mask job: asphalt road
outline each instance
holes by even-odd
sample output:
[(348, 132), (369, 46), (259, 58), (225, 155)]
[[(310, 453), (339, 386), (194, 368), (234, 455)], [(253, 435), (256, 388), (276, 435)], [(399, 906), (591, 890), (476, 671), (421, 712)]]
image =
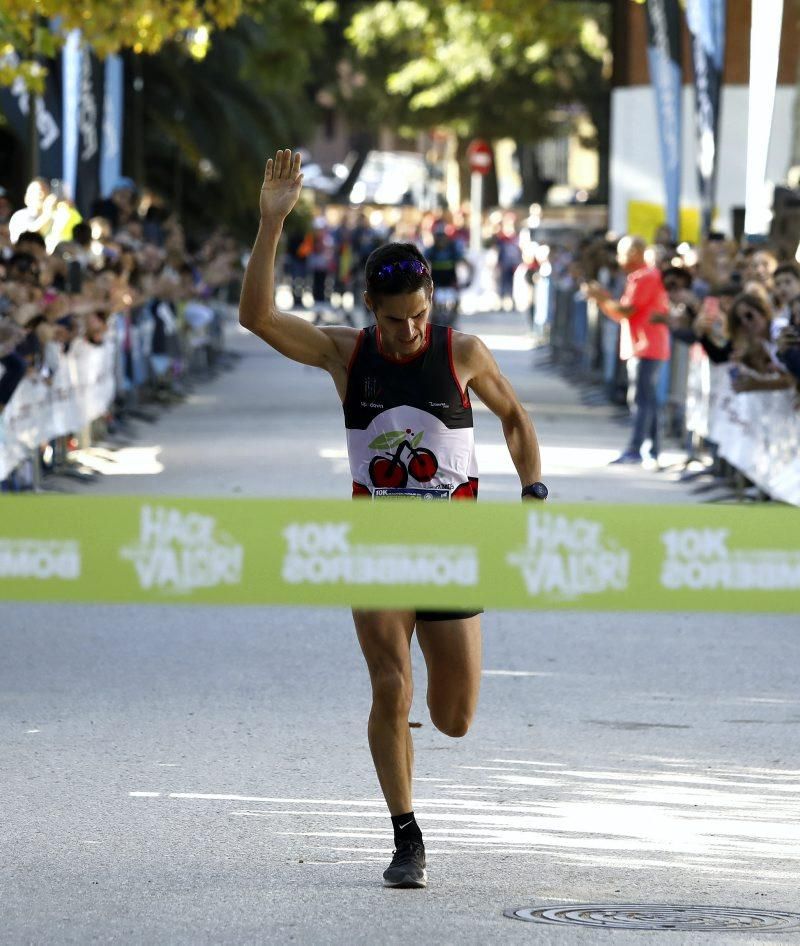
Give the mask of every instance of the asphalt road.
[[(433, 730), (424, 705), (424, 669), (415, 644), (417, 777), (415, 807), (428, 844), (430, 886), (424, 891), (385, 891), (379, 879), (391, 853), (391, 834), (365, 742), (370, 690), (347, 611), (318, 609), (4, 605), (0, 629), (1, 941), (8, 944), (513, 943), (781, 943), (800, 942), (799, 933), (627, 932), (523, 922), (503, 916), (504, 909), (584, 903), (710, 905), (777, 911), (800, 910), (797, 879), (800, 866), (800, 703), (796, 675), (800, 652), (796, 618), (786, 617), (494, 612), (485, 615), (485, 665), (478, 719), (466, 739), (451, 740)], [(327, 377), (284, 362), (248, 337), (233, 334), (240, 364), (140, 433), (135, 445), (103, 461), (119, 472), (88, 488), (97, 494), (137, 492), (179, 495), (347, 495), (340, 410)], [(604, 466), (626, 435), (606, 408), (584, 409), (574, 389), (544, 367), (509, 317), (486, 328), (503, 367), (531, 408), (544, 446), (545, 476), (556, 500), (686, 501), (694, 497), (668, 474)], [(517, 491), (494, 418), (478, 412), (483, 496), (516, 501)]]

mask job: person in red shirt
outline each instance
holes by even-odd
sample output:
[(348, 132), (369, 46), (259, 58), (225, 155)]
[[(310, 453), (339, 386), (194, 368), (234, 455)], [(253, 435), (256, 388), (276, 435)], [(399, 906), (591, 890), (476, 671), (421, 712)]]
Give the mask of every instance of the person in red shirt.
[(620, 266), (627, 274), (626, 286), (622, 296), (618, 302), (613, 299), (608, 291), (597, 282), (590, 283), (587, 290), (588, 297), (594, 299), (604, 315), (621, 324), (620, 357), (633, 367), (635, 379), (634, 422), (630, 440), (625, 450), (613, 463), (618, 464), (638, 464), (642, 462), (641, 449), (645, 439), (651, 439), (651, 455), (657, 464), (660, 445), (659, 430), (659, 412), (657, 395), (661, 373), (670, 356), (670, 334), (667, 324), (655, 320), (669, 312), (669, 299), (658, 268), (648, 265), (645, 258), (646, 244), (642, 238), (635, 236), (625, 236), (618, 242), (617, 255)]

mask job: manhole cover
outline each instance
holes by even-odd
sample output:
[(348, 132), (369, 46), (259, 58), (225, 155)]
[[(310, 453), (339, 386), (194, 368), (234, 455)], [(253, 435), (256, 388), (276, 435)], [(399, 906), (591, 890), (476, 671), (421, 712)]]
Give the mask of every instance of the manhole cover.
[(800, 931), (800, 914), (713, 906), (684, 906), (665, 904), (578, 904), (569, 906), (538, 908), (517, 908), (504, 911), (504, 915), (516, 919), (534, 922), (569, 924), (588, 927), (633, 930), (658, 930), (746, 932), (784, 932), (788, 930)]

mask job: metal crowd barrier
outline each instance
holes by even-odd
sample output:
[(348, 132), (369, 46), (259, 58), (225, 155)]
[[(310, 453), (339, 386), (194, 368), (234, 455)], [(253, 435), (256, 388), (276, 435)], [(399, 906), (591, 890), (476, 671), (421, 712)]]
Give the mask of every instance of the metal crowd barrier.
[(0, 417), (0, 482), (8, 489), (38, 489), (41, 483), (44, 446), (51, 466), (65, 468), (70, 438), (76, 437), (82, 449), (91, 445), (93, 424), (113, 409), (150, 419), (141, 412), (142, 401), (160, 384), (166, 385), (190, 373), (211, 372), (224, 349), (224, 321), (235, 307), (215, 300), (208, 305), (214, 317), (191, 324), (187, 319), (181, 332), (176, 333), (169, 354), (153, 356), (154, 317), (143, 310), (128, 316), (118, 314), (110, 317), (107, 335), (99, 346), (78, 338), (61, 357), (56, 373), (48, 380), (34, 374), (22, 379)]

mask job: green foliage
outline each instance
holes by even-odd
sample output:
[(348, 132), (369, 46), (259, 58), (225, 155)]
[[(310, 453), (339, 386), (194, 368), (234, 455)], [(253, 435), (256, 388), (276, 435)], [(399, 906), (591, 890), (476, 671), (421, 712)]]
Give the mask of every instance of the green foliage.
[(353, 14), (345, 32), (352, 46), (354, 66), (364, 74), (366, 91), (353, 97), (355, 107), (362, 112), (368, 100), (380, 117), (392, 117), (409, 128), (450, 127), (463, 136), (481, 135), (488, 137), (510, 136), (532, 141), (552, 131), (554, 108), (574, 103), (600, 82), (607, 53), (606, 26), (596, 5), (548, 0), (497, 0), (493, 3), (476, 0), (455, 0), (446, 4), (416, 0), (364, 2)]
[[(170, 198), (176, 194), (176, 177), (181, 179), (181, 213), (192, 226), (203, 229), (221, 222), (250, 239), (257, 216), (258, 198), (266, 156), (287, 144), (295, 148), (313, 129), (315, 113), (305, 89), (311, 55), (317, 53), (322, 43), (321, 26), (315, 22), (311, 7), (288, 0), (264, 0), (251, 16), (243, 17), (234, 28), (217, 34), (206, 58), (200, 63), (176, 48), (165, 49), (153, 57), (142, 57), (146, 183)], [(130, 127), (126, 154), (131, 155)]]
[[(280, 26), (280, 21), (287, 16), (290, 21), (301, 16), (305, 22), (319, 25), (335, 14), (338, 5), (330, 0), (297, 0), (292, 4), (280, 0), (163, 0), (3, 0), (0, 16), (0, 85), (9, 85), (20, 76), (35, 91), (42, 91), (46, 67), (42, 62), (55, 56), (69, 30), (80, 29), (84, 40), (99, 57), (129, 49), (138, 54), (155, 54), (170, 44), (178, 44), (196, 60), (203, 60), (207, 54), (215, 31), (230, 29), (244, 14)], [(59, 23), (58, 31), (50, 30), (50, 23)]]
[[(201, 59), (205, 55), (212, 30), (231, 27), (248, 8), (249, 0), (137, 0), (4, 0), (0, 15), (0, 84), (7, 85), (20, 78), (35, 91), (42, 91), (46, 67), (39, 63), (54, 56), (69, 31), (80, 28), (85, 42), (101, 57), (128, 47), (137, 53), (154, 53), (170, 42), (181, 42), (195, 58)], [(59, 31), (52, 31), (48, 26), (57, 20)]]

